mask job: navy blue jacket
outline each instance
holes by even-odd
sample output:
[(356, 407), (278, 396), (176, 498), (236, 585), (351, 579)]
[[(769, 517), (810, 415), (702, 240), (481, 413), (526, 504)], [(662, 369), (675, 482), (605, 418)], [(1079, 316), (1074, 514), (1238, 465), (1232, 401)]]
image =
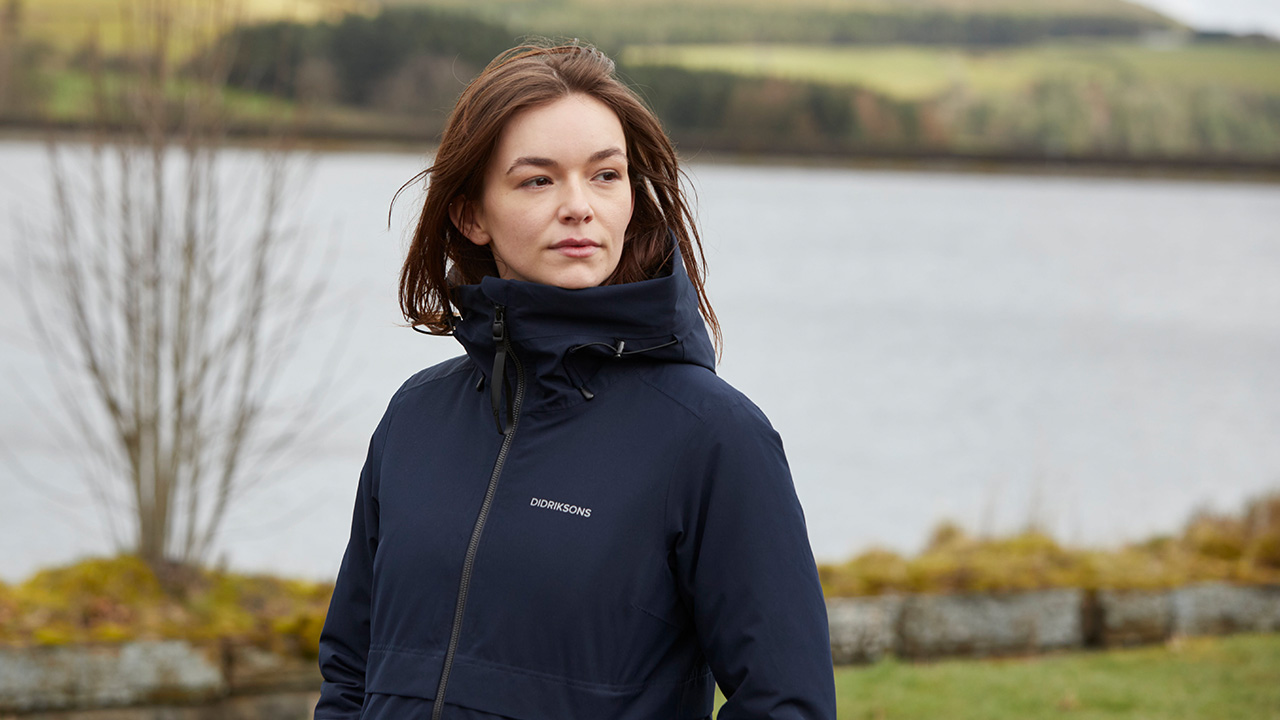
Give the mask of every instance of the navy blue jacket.
[(468, 354), (419, 372), (400, 387), (374, 434), (357, 490), (352, 529), (319, 646), (324, 683), (315, 718), (328, 719), (691, 720), (710, 717), (715, 682), (728, 698), (719, 719), (834, 719), (835, 700), (825, 607), (808, 538), (779, 437), (752, 402), (714, 375), (714, 354), (678, 252), (667, 276), (649, 281), (577, 290), (493, 278), (454, 290), (463, 317), (454, 333)]

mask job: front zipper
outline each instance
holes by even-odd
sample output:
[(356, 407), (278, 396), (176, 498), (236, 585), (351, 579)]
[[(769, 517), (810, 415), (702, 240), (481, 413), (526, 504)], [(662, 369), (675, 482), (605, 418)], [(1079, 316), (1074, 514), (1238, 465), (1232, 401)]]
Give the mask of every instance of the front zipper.
[[(464, 561), (450, 639), (433, 705), (432, 720), (440, 720), (443, 712), (446, 688), (459, 641), (469, 586), (480, 539), (495, 496), (498, 483), (503, 467), (514, 437), (525, 390), (525, 378), (519, 357), (512, 351), (504, 320), (504, 306), (495, 306), (493, 329), (496, 357), (501, 359), (505, 370), (505, 358), (509, 356), (515, 365), (517, 380), (509, 427), (503, 427), (499, 416), (498, 427), (504, 438), (492, 472), (480, 511), (473, 528)], [(490, 382), (494, 383), (495, 393), (501, 394), (502, 380), (499, 365), (495, 362), (495, 371), (490, 378)]]

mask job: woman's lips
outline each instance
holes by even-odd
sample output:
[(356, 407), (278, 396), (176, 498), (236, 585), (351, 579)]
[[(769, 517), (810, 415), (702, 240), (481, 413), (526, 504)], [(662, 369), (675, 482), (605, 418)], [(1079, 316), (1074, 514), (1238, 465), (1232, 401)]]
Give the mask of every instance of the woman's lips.
[(581, 239), (571, 238), (556, 242), (550, 247), (554, 250), (568, 257), (575, 258), (586, 258), (594, 254), (596, 250), (600, 248), (599, 243), (588, 239)]

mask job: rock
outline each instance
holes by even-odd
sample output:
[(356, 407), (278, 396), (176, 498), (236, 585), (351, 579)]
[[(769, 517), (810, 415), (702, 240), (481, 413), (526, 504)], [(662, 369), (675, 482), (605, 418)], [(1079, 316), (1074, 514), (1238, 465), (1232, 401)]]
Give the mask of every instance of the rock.
[(1140, 591), (1100, 590), (1097, 594), (1097, 611), (1100, 626), (1098, 636), (1101, 645), (1108, 646), (1145, 644), (1162, 642), (1169, 637), (1173, 622), (1172, 592), (1166, 591)]
[(51, 709), (88, 708), (160, 702), (196, 703), (219, 697), (227, 691), (221, 673), (215, 664), (184, 641), (130, 643), (118, 646), (84, 646), (17, 649), (0, 648), (0, 712), (28, 712)]
[(1207, 583), (1177, 589), (1171, 592), (1172, 612), (1172, 633), (1180, 635), (1213, 635), (1240, 632), (1266, 632), (1280, 630), (1280, 586), (1237, 586), (1224, 583)]
[(1083, 646), (1081, 615), (1083, 592), (1074, 588), (1019, 593), (921, 596), (906, 597), (901, 610), (898, 655), (911, 658), (923, 658), (951, 655), (981, 655), (1028, 653)]
[(323, 679), (315, 660), (281, 656), (249, 645), (233, 645), (224, 647), (223, 654), (225, 676), (232, 694), (259, 692), (301, 691), (319, 687)]
[(839, 664), (874, 662), (892, 650), (896, 643), (897, 627), (904, 600), (899, 596), (881, 596), (865, 598), (836, 598), (827, 603), (833, 662)]

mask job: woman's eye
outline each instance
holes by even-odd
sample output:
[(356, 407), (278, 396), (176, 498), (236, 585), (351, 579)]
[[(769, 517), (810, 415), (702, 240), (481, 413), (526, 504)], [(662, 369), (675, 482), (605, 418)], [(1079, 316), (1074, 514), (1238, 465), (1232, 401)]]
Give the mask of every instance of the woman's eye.
[(550, 179), (544, 176), (536, 176), (538, 177), (531, 178), (521, 183), (521, 186), (538, 187), (542, 187), (550, 184)]
[(600, 173), (597, 177), (602, 180), (609, 181), (614, 181), (620, 179), (621, 175), (617, 171), (611, 170), (607, 170)]

